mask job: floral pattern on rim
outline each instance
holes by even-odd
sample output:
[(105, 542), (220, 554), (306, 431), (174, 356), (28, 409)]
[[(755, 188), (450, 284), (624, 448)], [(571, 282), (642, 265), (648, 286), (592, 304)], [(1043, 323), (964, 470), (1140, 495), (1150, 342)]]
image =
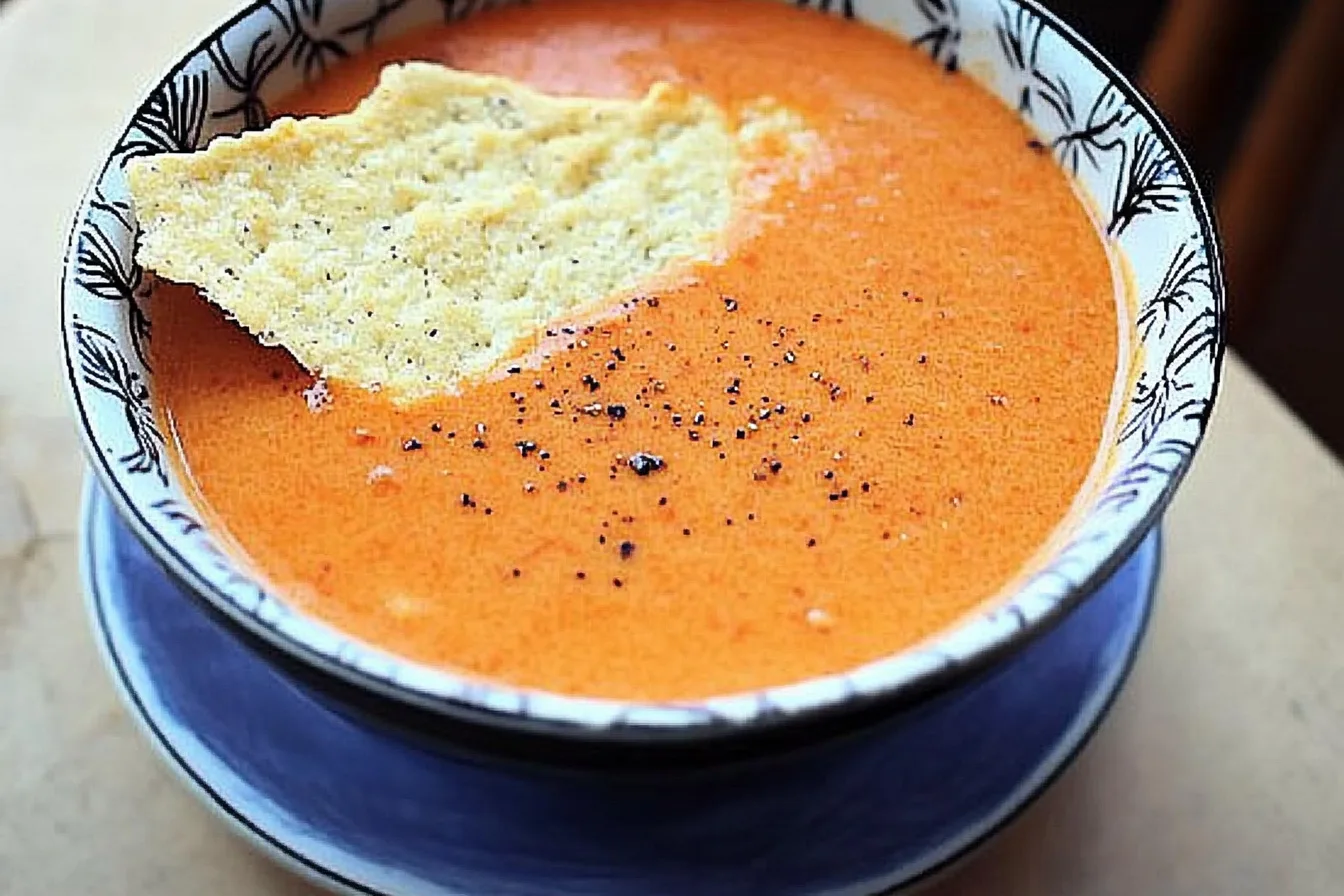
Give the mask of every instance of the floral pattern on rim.
[(1114, 469), (1082, 520), (1050, 562), (1005, 601), (927, 645), (841, 675), (691, 704), (645, 704), (563, 697), (476, 681), (387, 657), (286, 608), (220, 550), (168, 472), (163, 435), (155, 422), (144, 345), (150, 334), (145, 278), (133, 260), (137, 230), (126, 196), (121, 166), (129, 157), (200, 146), (216, 135), (261, 127), (269, 121), (268, 102), (323, 72), (328, 64), (418, 24), (455, 19), (514, 0), (270, 0), (254, 3), (211, 35), (176, 66), (136, 111), (77, 215), (66, 259), (63, 301), (68, 378), (93, 464), (125, 518), (177, 576), (238, 622), (283, 649), (385, 694), (448, 712), (463, 705), (562, 729), (614, 728), (652, 737), (661, 731), (768, 722), (846, 701), (919, 692), (931, 680), (1008, 648), (1022, 629), (1043, 625), (1110, 573), (1155, 521), (1204, 433), (1217, 385), (1224, 312), (1219, 251), (1208, 212), (1166, 129), (1140, 96), (1074, 34), (1029, 0), (791, 0), (820, 12), (864, 20), (904, 36), (949, 72), (972, 71), (1036, 132), (1032, 148), (1053, 153), (1103, 212), (1103, 234), (1131, 260), (1140, 305), (1133, 333), (1142, 344), (1128, 358), (1135, 385), (1121, 416)]
[(951, 74), (959, 70), (960, 63), (960, 48), (962, 41), (961, 15), (958, 0), (915, 0), (915, 4), (926, 23), (926, 28), (912, 39), (913, 45), (926, 47), (931, 57)]
[(805, 8), (813, 8), (821, 12), (834, 12), (847, 19), (855, 18), (854, 0), (841, 0), (837, 3), (833, 0), (794, 0), (797, 6)]

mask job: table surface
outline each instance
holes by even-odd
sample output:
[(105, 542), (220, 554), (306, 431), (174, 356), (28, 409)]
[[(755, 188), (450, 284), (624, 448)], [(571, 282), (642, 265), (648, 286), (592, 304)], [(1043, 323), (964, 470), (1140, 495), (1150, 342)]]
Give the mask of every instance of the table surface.
[[(987, 893), (1086, 896), (1339, 893), (1344, 875), (1344, 652), (1336, 646), (1344, 627), (1344, 472), (1236, 357), (1229, 360), (1213, 432), (1168, 518), (1165, 568), (1152, 630), (1130, 683), (1098, 737), (1057, 785), (991, 845), (933, 892), (939, 896)], [(293, 896), (314, 892), (240, 843), (183, 791), (141, 740), (111, 689), (82, 616), (74, 535), (82, 463), (59, 376), (56, 279), (68, 220), (83, 186), (128, 109), (177, 50), (225, 14), (233, 0), (14, 0), (0, 7), (0, 409), (0, 847), (0, 894), (251, 894)]]

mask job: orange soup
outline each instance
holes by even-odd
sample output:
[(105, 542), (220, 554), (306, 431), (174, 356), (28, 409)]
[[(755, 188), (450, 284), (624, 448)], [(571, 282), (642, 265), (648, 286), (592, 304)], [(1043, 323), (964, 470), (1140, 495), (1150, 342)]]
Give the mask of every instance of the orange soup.
[(333, 382), (330, 402), (314, 413), (304, 396), (314, 381), (283, 349), (265, 348), (186, 287), (164, 287), (155, 298), (152, 352), (158, 397), (183, 469), (220, 534), (289, 602), (355, 637), (417, 661), (520, 685), (578, 695), (655, 700), (696, 699), (838, 672), (905, 649), (954, 623), (1009, 585), (1065, 518), (1098, 456), (1117, 374), (1117, 289), (1099, 232), (1065, 175), (1011, 111), (964, 76), (946, 73), (904, 42), (860, 24), (759, 0), (556, 0), (485, 12), (458, 23), (427, 28), (342, 62), (272, 113), (302, 115), (347, 111), (372, 89), (385, 62), (418, 58), (512, 77), (554, 94), (639, 96), (656, 80), (680, 82), (731, 111), (768, 94), (800, 113), (829, 149), (828, 166), (806, 182), (781, 184), (768, 199), (767, 217), (719, 263), (700, 265), (689, 284), (648, 294), (594, 326), (558, 328), (540, 367), (511, 368), (454, 394), (397, 405), (380, 394)]

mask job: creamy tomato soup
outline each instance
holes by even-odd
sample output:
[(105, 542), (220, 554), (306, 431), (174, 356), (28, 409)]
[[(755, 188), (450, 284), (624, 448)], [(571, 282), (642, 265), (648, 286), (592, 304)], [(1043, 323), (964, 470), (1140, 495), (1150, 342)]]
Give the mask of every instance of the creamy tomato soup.
[(416, 59), (509, 76), (555, 94), (640, 96), (654, 81), (680, 82), (731, 112), (768, 94), (800, 114), (826, 147), (826, 164), (804, 180), (778, 184), (757, 224), (720, 263), (700, 265), (689, 285), (650, 292), (594, 327), (557, 328), (545, 360), (441, 396), (397, 405), (381, 394), (331, 382), (331, 401), (315, 413), (303, 396), (314, 381), (284, 350), (262, 347), (187, 287), (164, 286), (155, 297), (152, 353), (160, 410), (176, 439), (181, 465), (216, 527), (251, 565), (296, 607), (383, 649), (434, 665), (530, 687), (613, 698), (688, 699), (798, 681), (891, 655), (950, 626), (1010, 583), (1066, 516), (1102, 445), (1118, 365), (1117, 293), (1102, 239), (1067, 178), (1011, 111), (965, 77), (946, 73), (904, 42), (857, 23), (755, 0), (662, 0), (656, 3), (558, 0), (491, 11), (409, 35), (339, 64), (272, 114), (328, 114), (350, 109), (372, 89), (385, 62)]

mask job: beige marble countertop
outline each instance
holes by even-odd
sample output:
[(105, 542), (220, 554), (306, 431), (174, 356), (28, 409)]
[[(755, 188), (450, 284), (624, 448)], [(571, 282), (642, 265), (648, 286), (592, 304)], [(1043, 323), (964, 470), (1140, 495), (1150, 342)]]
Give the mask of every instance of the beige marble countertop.
[[(1002, 836), (934, 892), (941, 896), (1109, 896), (1337, 894), (1344, 883), (1344, 649), (1344, 472), (1236, 358), (1232, 358), (1212, 436), (1169, 516), (1161, 596), (1149, 637), (1129, 686), (1097, 738), (1060, 782)], [(182, 789), (148, 749), (117, 702), (83, 618), (73, 534), (82, 463), (61, 384), (56, 332), (58, 268), (69, 215), (90, 173), (130, 106), (176, 51), (226, 12), (234, 0), (12, 0), (0, 6), (0, 526), (0, 894), (7, 896), (226, 894), (296, 896), (313, 892), (237, 841)]]

